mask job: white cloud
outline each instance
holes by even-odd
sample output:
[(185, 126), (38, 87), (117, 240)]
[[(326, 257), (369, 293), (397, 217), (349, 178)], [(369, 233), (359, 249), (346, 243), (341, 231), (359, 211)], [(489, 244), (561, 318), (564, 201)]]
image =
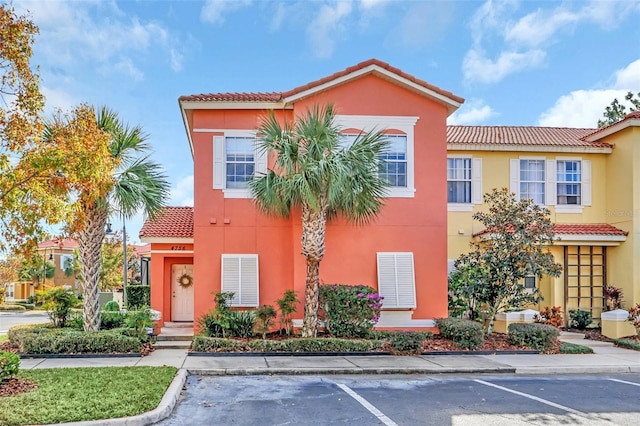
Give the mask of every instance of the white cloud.
[(171, 54), (171, 50), (176, 50), (181, 43), (162, 24), (151, 21), (144, 22), (135, 16), (128, 15), (119, 10), (115, 2), (106, 3), (97, 1), (23, 1), (18, 4), (22, 11), (29, 11), (41, 31), (35, 46), (36, 51), (44, 56), (49, 65), (63, 69), (73, 69), (79, 63), (96, 62), (99, 69), (120, 71), (136, 79), (142, 78), (139, 68), (135, 64), (143, 54), (154, 48), (166, 52), (168, 65), (175, 70), (180, 68), (181, 55)]
[(383, 7), (390, 3), (390, 0), (361, 0), (359, 5), (360, 9), (367, 10)]
[(220, 24), (224, 23), (226, 13), (235, 11), (251, 5), (251, 0), (228, 0), (224, 1), (218, 0), (207, 0), (202, 9), (200, 14), (200, 18), (203, 22), (207, 22), (215, 24)]
[(463, 61), (463, 71), (465, 78), (484, 83), (494, 83), (499, 81), (508, 75), (518, 71), (535, 67), (541, 65), (544, 61), (546, 55), (544, 51), (537, 49), (523, 52), (509, 51), (502, 51), (498, 58), (494, 60), (486, 57), (482, 51), (476, 50), (471, 50), (467, 52)]
[(342, 23), (342, 20), (351, 14), (352, 6), (350, 1), (341, 1), (332, 6), (326, 4), (321, 7), (318, 14), (309, 25), (307, 31), (307, 35), (312, 46), (312, 50), (317, 58), (327, 58), (331, 56), (336, 42), (336, 38), (345, 31), (345, 27)]
[(610, 88), (587, 90), (577, 90), (562, 96), (547, 110), (541, 114), (537, 123), (542, 126), (565, 127), (585, 127), (589, 128), (596, 127), (598, 120), (602, 119), (605, 108), (615, 99), (625, 104), (624, 97), (628, 91), (640, 92), (640, 58), (622, 69), (615, 72), (613, 76), (613, 81)]
[(468, 125), (481, 123), (492, 117), (496, 116), (498, 114), (491, 107), (487, 105), (481, 100), (471, 100), (465, 104), (447, 119), (447, 124), (452, 125)]
[(192, 174), (183, 178), (176, 183), (171, 189), (170, 201), (169, 204), (176, 206), (193, 206), (194, 202), (194, 197), (193, 193), (194, 189), (194, 178)]
[[(602, 1), (564, 3), (539, 3), (540, 6), (553, 5), (549, 8), (538, 7), (535, 11), (520, 17), (516, 16), (518, 9), (518, 2), (509, 0), (503, 1), (487, 0), (474, 14), (470, 22), (473, 42), (463, 61), (463, 71), (466, 82), (496, 83), (509, 75), (521, 71), (542, 66), (546, 57), (546, 47), (556, 40), (558, 33), (570, 33), (579, 24), (597, 25), (605, 30), (614, 28), (632, 13), (640, 12), (640, 4), (636, 2)], [(490, 45), (495, 54), (487, 54)]]

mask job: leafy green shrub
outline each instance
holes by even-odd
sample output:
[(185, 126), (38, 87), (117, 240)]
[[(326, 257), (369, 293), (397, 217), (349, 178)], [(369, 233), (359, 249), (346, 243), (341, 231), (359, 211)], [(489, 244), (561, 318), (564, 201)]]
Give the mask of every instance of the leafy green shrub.
[(460, 348), (473, 350), (479, 348), (484, 342), (484, 333), (482, 324), (469, 320), (457, 318), (442, 318), (436, 320), (436, 324), (439, 329), (441, 335), (446, 338), (450, 339)]
[(22, 311), (26, 310), (26, 307), (22, 305), (16, 304), (0, 304), (0, 311)]
[(515, 323), (508, 326), (508, 339), (510, 343), (520, 347), (529, 347), (538, 350), (547, 351), (553, 348), (559, 334), (558, 329), (550, 325), (537, 323), (530, 324), (526, 323)]
[(124, 335), (114, 330), (97, 332), (88, 332), (65, 329), (50, 329), (48, 330), (22, 335), (19, 341), (19, 349), (21, 353), (38, 354), (86, 353), (111, 353), (115, 352), (122, 353), (139, 352), (141, 348), (141, 342), (138, 338)]
[(78, 309), (72, 310), (67, 318), (66, 325), (67, 328), (71, 328), (79, 330), (83, 330), (84, 325), (83, 322), (83, 311)]
[(383, 340), (388, 341), (392, 350), (399, 352), (418, 352), (421, 350), (423, 341), (433, 338), (433, 333), (428, 331), (375, 331), (371, 333), (370, 337), (377, 340)]
[(277, 305), (280, 312), (280, 327), (285, 329), (287, 335), (291, 335), (293, 332), (293, 319), (292, 317), (293, 313), (297, 312), (297, 305), (299, 302), (296, 295), (295, 291), (291, 290), (286, 290), (283, 295), (281, 299), (276, 300)]
[(103, 307), (103, 311), (112, 312), (119, 312), (120, 310), (120, 306), (118, 302), (112, 300), (105, 303)]
[(215, 311), (211, 310), (200, 317), (197, 322), (199, 327), (202, 331), (205, 336), (213, 338), (222, 337), (224, 333), (222, 326), (217, 320)]
[(12, 376), (18, 373), (19, 370), (20, 360), (19, 356), (10, 352), (0, 351), (0, 382), (4, 379)]
[(31, 303), (28, 303), (28, 301), (24, 301), (18, 300), (11, 303), (23, 306), (28, 310), (32, 310), (35, 309), (35, 304)]
[(258, 331), (262, 334), (262, 338), (266, 340), (266, 335), (270, 328), (271, 322), (275, 319), (277, 315), (275, 309), (270, 305), (262, 305), (257, 309), (256, 314), (257, 323)]
[(68, 318), (73, 308), (78, 307), (80, 302), (72, 291), (63, 287), (54, 287), (42, 293), (42, 298), (44, 302), (44, 306), (53, 324), (57, 327), (65, 327)]
[(569, 310), (569, 319), (570, 317), (569, 326), (579, 330), (583, 330), (587, 328), (591, 324), (592, 320), (592, 313), (588, 311), (580, 310)]
[(248, 342), (248, 346), (251, 350), (261, 352), (364, 352), (382, 348), (384, 342), (372, 340), (342, 339), (334, 338), (295, 338), (297, 339), (275, 340), (255, 340)]
[(127, 312), (124, 320), (124, 324), (126, 328), (131, 328), (139, 332), (144, 332), (147, 327), (151, 327), (153, 323), (150, 307), (146, 306), (138, 306)]
[(613, 341), (614, 345), (624, 348), (633, 350), (640, 351), (640, 342), (634, 340), (628, 339), (617, 339)]
[(127, 320), (127, 314), (119, 311), (112, 311), (104, 310), (100, 312), (100, 330), (108, 330), (116, 328), (120, 328), (124, 326)]
[(593, 349), (589, 347), (577, 344), (566, 342), (562, 342), (560, 348), (560, 353), (565, 354), (589, 354), (593, 353)]
[(383, 299), (372, 287), (361, 285), (354, 286), (333, 284), (320, 286), (319, 293), (319, 301), (324, 313), (325, 328), (333, 337), (364, 337), (370, 335), (374, 325), (378, 322)]
[(606, 285), (604, 288), (605, 303), (608, 310), (622, 309), (623, 305), (624, 297), (622, 289), (611, 285)]
[(253, 311), (231, 311), (228, 316), (229, 320), (229, 336), (236, 337), (248, 338), (254, 336), (254, 329), (256, 321), (255, 315)]
[(246, 346), (243, 342), (231, 339), (212, 337), (200, 335), (196, 335), (193, 339), (192, 346), (192, 350), (198, 352), (223, 352), (246, 351)]
[(234, 292), (217, 292), (214, 297), (215, 308), (211, 310), (198, 319), (198, 323), (204, 334), (209, 337), (227, 337), (230, 331), (232, 311), (229, 305), (234, 295)]
[(126, 309), (132, 309), (133, 307), (144, 306), (150, 306), (150, 286), (144, 285), (126, 285), (127, 300), (127, 304)]
[(632, 323), (632, 324), (635, 328), (638, 335), (639, 337), (640, 335), (640, 303), (637, 303), (635, 306), (628, 309), (629, 313), (628, 321)]

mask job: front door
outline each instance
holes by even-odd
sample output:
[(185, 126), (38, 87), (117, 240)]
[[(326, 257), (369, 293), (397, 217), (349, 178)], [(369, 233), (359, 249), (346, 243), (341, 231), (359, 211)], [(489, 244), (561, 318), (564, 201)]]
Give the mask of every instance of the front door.
[(191, 264), (172, 264), (171, 279), (172, 298), (171, 311), (171, 321), (194, 321), (194, 316), (193, 265)]

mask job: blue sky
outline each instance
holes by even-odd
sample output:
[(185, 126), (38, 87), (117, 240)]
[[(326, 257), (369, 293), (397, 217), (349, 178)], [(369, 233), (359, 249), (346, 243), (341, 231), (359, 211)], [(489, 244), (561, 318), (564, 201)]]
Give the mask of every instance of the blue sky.
[[(65, 111), (82, 102), (108, 106), (118, 111), (125, 121), (143, 126), (154, 149), (153, 158), (164, 166), (172, 186), (170, 205), (193, 205), (193, 164), (177, 101), (180, 95), (213, 92), (285, 91), (371, 58), (377, 58), (466, 99), (465, 105), (449, 119), (449, 124), (506, 125), (538, 125), (594, 128), (604, 109), (616, 96), (621, 100), (627, 91), (640, 92), (640, 1), (387, 1), (381, 0), (325, 1), (83, 1), (13, 1), (18, 12), (29, 11), (40, 30), (34, 49), (34, 64), (39, 66), (48, 112), (60, 107)], [(140, 215), (126, 223), (131, 242), (135, 242), (143, 219)], [(121, 220), (113, 219), (114, 227), (121, 226)]]

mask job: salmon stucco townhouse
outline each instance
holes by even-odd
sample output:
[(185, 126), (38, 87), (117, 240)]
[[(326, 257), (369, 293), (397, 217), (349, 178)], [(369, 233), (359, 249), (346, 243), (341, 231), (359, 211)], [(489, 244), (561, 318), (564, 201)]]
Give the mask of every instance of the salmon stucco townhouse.
[[(179, 97), (179, 104), (194, 162), (194, 207), (167, 207), (155, 222), (146, 222), (140, 233), (141, 240), (151, 244), (151, 305), (162, 313), (162, 322), (193, 321), (212, 308), (214, 292), (229, 291), (236, 293), (231, 306), (250, 309), (265, 304), (273, 304), (288, 289), (295, 290), (300, 298), (304, 293), (306, 266), (301, 251), (301, 226), (299, 213), (287, 219), (268, 217), (256, 211), (246, 183), (254, 172), (265, 172), (275, 159), (260, 155), (255, 146), (256, 128), (268, 111), (273, 110), (280, 120), (292, 120), (316, 104), (334, 104), (345, 139), (362, 131), (385, 129), (391, 144), (390, 152), (386, 153), (384, 174), (392, 186), (381, 215), (370, 225), (358, 227), (338, 219), (329, 223), (326, 232), (326, 254), (319, 269), (323, 283), (365, 284), (375, 287), (385, 299), (379, 327), (432, 327), (434, 318), (447, 316), (447, 244), (446, 119), (463, 103), (463, 99), (380, 61), (372, 59), (287, 92), (257, 93), (211, 93)], [(297, 316), (302, 318), (301, 304)]]
[(193, 321), (212, 307), (213, 292), (226, 291), (237, 293), (232, 305), (245, 309), (275, 302), (287, 288), (304, 294), (305, 262), (300, 252), (301, 223), (297, 214), (286, 220), (265, 217), (254, 207), (245, 183), (252, 173), (266, 170), (273, 161), (254, 152), (255, 130), (262, 115), (273, 109), (281, 120), (290, 120), (314, 104), (334, 103), (345, 138), (364, 130), (385, 128), (393, 148), (386, 158), (388, 179), (393, 186), (380, 217), (369, 226), (357, 227), (341, 221), (330, 222), (327, 229), (327, 252), (319, 270), (324, 283), (371, 284), (386, 298), (378, 327), (432, 327), (434, 318), (447, 316), (447, 273), (459, 255), (469, 250), (470, 240), (483, 237), (482, 225), (471, 218), (474, 212), (483, 209), (482, 193), (506, 186), (519, 197), (528, 197), (549, 208), (556, 227), (557, 241), (550, 249), (563, 268), (560, 277), (526, 278), (524, 286), (539, 288), (545, 300), (538, 306), (561, 306), (565, 313), (574, 308), (590, 310), (597, 321), (605, 304), (603, 288), (607, 283), (623, 289), (626, 307), (640, 302), (640, 112), (632, 113), (620, 122), (602, 129), (587, 129), (511, 126), (446, 126), (446, 119), (464, 100), (379, 61), (372, 59), (285, 93), (214, 93), (180, 97), (179, 103), (194, 161), (194, 207), (167, 207), (156, 222), (146, 222), (139, 236), (151, 245), (151, 307), (162, 312), (163, 321)]

